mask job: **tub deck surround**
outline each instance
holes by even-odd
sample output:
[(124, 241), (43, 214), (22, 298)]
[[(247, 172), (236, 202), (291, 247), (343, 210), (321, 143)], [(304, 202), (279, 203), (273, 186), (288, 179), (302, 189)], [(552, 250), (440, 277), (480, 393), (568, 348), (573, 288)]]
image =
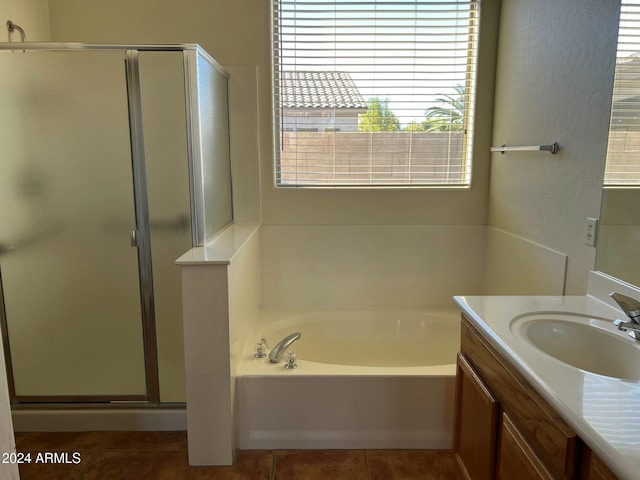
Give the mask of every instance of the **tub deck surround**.
[[(622, 313), (594, 295), (580, 296), (456, 296), (455, 301), (470, 320), (531, 384), (541, 396), (553, 406), (596, 454), (622, 479), (635, 479), (640, 469), (640, 407), (640, 382), (613, 378), (595, 374), (572, 367), (538, 351), (524, 340), (513, 335), (510, 330), (511, 320), (520, 315), (539, 312), (546, 313), (573, 313), (614, 320)], [(620, 285), (610, 284), (600, 278), (590, 281), (590, 286), (598, 284), (598, 293), (620, 290)], [(636, 299), (640, 293), (635, 291)]]
[(364, 309), (451, 306), (452, 295), (482, 292), (485, 260), (486, 227), (482, 225), (268, 225), (260, 227), (261, 253), (262, 308), (315, 309)]
[(234, 430), (234, 358), (238, 355), (234, 350), (237, 344), (233, 333), (243, 329), (240, 324), (251, 324), (255, 319), (253, 312), (257, 312), (259, 298), (254, 287), (251, 292), (239, 294), (241, 282), (252, 285), (250, 277), (255, 277), (256, 283), (259, 276), (258, 256), (259, 226), (251, 224), (232, 224), (224, 229), (202, 247), (193, 248), (180, 257), (176, 262), (181, 268), (182, 279), (183, 323), (185, 350), (185, 374), (189, 465), (232, 465), (235, 447)]
[(237, 252), (241, 250), (245, 243), (253, 237), (259, 230), (259, 224), (230, 224), (212, 238), (207, 241), (204, 246), (192, 248), (176, 260), (176, 264), (182, 266), (207, 265), (228, 265)]
[[(295, 302), (305, 308), (338, 309), (392, 309), (395, 316), (407, 306), (449, 305), (454, 278), (473, 279), (460, 291), (478, 291), (479, 275), (449, 274), (444, 289), (434, 274), (426, 280), (416, 272), (423, 272), (423, 262), (438, 270), (430, 259), (443, 257), (449, 272), (459, 271), (456, 266), (472, 260), (480, 265), (483, 261), (473, 256), (468, 232), (476, 240), (484, 238), (480, 227), (452, 229), (443, 240), (434, 229), (415, 227), (386, 227), (267, 228), (257, 225), (234, 224), (227, 227), (204, 246), (191, 249), (175, 262), (181, 267), (185, 349), (186, 399), (189, 463), (193, 465), (230, 465), (235, 448), (433, 448), (450, 449), (452, 437), (455, 359), (458, 343), (452, 347), (450, 358), (408, 367), (374, 367), (331, 365), (305, 360), (303, 351), (298, 357), (298, 368), (286, 375), (247, 370), (246, 355), (251, 356), (259, 335), (249, 335), (255, 321), (275, 321), (276, 308), (294, 308), (290, 303), (281, 304), (270, 297), (272, 285), (283, 295), (290, 283), (279, 283), (283, 276), (297, 284), (302, 281), (306, 297)], [(422, 252), (432, 238), (441, 239), (435, 252), (415, 265), (414, 250)], [(381, 252), (388, 252), (389, 245), (395, 245), (405, 253), (399, 266), (394, 255), (380, 262)], [(330, 242), (331, 266), (323, 265), (323, 255), (315, 251), (315, 247)], [(280, 411), (279, 415), (265, 416), (266, 408), (261, 404), (268, 391), (270, 404)], [(340, 281), (338, 298), (327, 296), (322, 287)], [(458, 342), (459, 317), (456, 310), (449, 309), (449, 317)], [(285, 416), (283, 398), (296, 405), (295, 414)], [(362, 288), (358, 281), (346, 281), (374, 277), (377, 281)], [(367, 245), (366, 251), (351, 262), (344, 262), (363, 246)], [(312, 391), (315, 412), (303, 409)], [(405, 301), (405, 286), (410, 286), (415, 294), (412, 301)], [(299, 263), (305, 252), (313, 253), (311, 264)], [(445, 309), (427, 309), (439, 319)], [(466, 255), (460, 256), (457, 242), (464, 242)], [(317, 305), (308, 301), (309, 292), (315, 293)], [(316, 286), (313, 281), (319, 274), (325, 283)], [(236, 429), (236, 423), (245, 422), (246, 430)], [(370, 331), (369, 325), (361, 330), (364, 339)], [(272, 422), (285, 417), (294, 423)], [(449, 266), (449, 258), (455, 258), (458, 263)], [(323, 405), (322, 394), (332, 403)], [(306, 426), (302, 420), (316, 422)], [(281, 276), (272, 276), (274, 268)], [(416, 283), (416, 275), (425, 281)], [(282, 395), (288, 389), (292, 396)], [(253, 404), (242, 403), (248, 398)], [(402, 275), (409, 267), (409, 275)]]
[[(357, 310), (286, 310), (262, 309), (247, 343), (247, 348), (237, 370), (237, 408), (236, 427), (238, 447), (242, 449), (285, 448), (307, 449), (346, 448), (393, 448), (450, 449), (452, 440), (455, 370), (455, 357), (459, 347), (460, 313), (454, 308), (435, 308), (431, 309)], [(289, 348), (297, 354), (297, 369), (285, 369), (283, 361), (277, 364), (253, 356), (253, 347), (264, 335), (270, 348), (285, 335), (298, 330), (303, 336)], [(379, 350), (389, 348), (393, 356), (379, 355)], [(442, 329), (450, 330), (448, 341)], [(397, 347), (406, 342), (406, 349)]]

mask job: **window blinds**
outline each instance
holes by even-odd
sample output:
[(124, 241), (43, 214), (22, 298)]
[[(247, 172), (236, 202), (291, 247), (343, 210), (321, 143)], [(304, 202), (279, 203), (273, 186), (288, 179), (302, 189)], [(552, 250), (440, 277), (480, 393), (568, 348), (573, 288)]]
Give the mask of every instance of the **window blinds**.
[(623, 0), (621, 10), (611, 115), (604, 184), (610, 186), (640, 186), (640, 4)]
[(351, 186), (470, 185), (470, 180), (479, 2), (475, 0), (418, 0), (410, 1), (330, 0), (273, 0), (274, 137), (276, 160), (276, 184), (282, 186)]

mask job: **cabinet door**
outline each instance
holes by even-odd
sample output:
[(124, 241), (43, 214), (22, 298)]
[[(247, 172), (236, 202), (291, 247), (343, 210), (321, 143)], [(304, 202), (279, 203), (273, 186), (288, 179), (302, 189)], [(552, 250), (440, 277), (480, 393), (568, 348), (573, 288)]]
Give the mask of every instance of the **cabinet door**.
[(456, 414), (454, 438), (454, 450), (456, 458), (467, 478), (473, 480), (488, 480), (494, 478), (495, 463), (498, 403), (463, 354), (459, 353), (457, 363), (456, 396)]
[(604, 463), (601, 459), (586, 446), (585, 445), (583, 453), (581, 473), (580, 476), (580, 480), (618, 480), (618, 478)]
[(498, 457), (498, 467), (497, 478), (501, 480), (510, 480), (516, 478), (520, 480), (554, 480), (553, 476), (542, 462), (537, 455), (518, 430), (509, 417), (507, 413), (503, 413), (500, 435), (500, 443)]

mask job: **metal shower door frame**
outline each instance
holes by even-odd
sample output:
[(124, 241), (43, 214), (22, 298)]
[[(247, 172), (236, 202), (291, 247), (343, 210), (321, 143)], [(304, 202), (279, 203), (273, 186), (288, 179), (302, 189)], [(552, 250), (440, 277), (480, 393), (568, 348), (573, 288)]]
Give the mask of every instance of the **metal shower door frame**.
[(200, 139), (200, 108), (198, 84), (198, 58), (202, 59), (221, 74), (228, 79), (229, 75), (220, 64), (215, 61), (208, 53), (199, 46), (190, 44), (183, 47), (183, 63), (185, 94), (185, 104), (187, 128), (187, 147), (189, 162), (190, 196), (192, 217), (192, 246), (203, 246), (207, 237), (204, 199), (204, 178), (202, 160), (203, 153)]
[[(134, 189), (136, 225), (135, 245), (138, 251), (143, 339), (147, 396), (146, 401), (156, 404), (160, 402), (160, 396), (154, 296), (149, 215), (145, 151), (144, 146), (141, 85), (140, 77), (139, 54), (138, 50), (126, 50), (125, 55), (125, 64), (129, 117), (129, 123)], [(110, 401), (120, 400), (115, 398)]]

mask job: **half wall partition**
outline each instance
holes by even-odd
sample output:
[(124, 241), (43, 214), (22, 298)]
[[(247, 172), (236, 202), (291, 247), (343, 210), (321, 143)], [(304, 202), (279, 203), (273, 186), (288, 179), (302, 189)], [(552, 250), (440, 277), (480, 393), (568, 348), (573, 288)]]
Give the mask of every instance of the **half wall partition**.
[(176, 258), (232, 221), (227, 85), (227, 75), (215, 61), (197, 45), (118, 46), (67, 44), (8, 44), (0, 48), (0, 146), (0, 314), (11, 400), (15, 402), (117, 402), (172, 403), (184, 401), (184, 378), (179, 269), (173, 264)]

